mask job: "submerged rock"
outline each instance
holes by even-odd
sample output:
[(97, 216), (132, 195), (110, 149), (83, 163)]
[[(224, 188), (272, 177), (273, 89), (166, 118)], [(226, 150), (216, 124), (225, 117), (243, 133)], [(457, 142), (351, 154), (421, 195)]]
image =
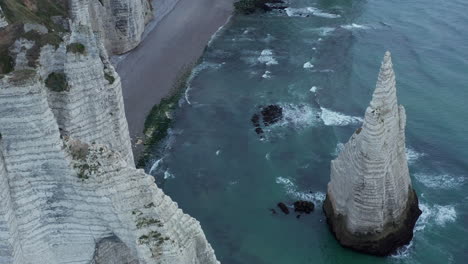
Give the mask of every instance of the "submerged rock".
[(279, 202), (277, 205), (281, 210), (284, 214), (289, 214), (289, 210), (287, 206), (282, 202)]
[(252, 123), (255, 128), (255, 132), (262, 138), (263, 138), (264, 131), (262, 127), (262, 124), (266, 127), (273, 124), (278, 122), (279, 121), (283, 118), (283, 110), (280, 106), (276, 105), (270, 105), (262, 108), (260, 112), (261, 113), (256, 113), (252, 115), (251, 120)]
[(323, 206), (326, 217), (331, 230), (341, 245), (365, 253), (382, 256), (389, 255), (399, 247), (409, 243), (413, 236), (413, 229), (421, 212), (418, 206), (418, 198), (411, 184), (405, 152), (405, 133), (406, 117), (404, 107), (397, 104), (395, 80), (390, 53), (386, 52), (372, 100), (366, 111), (363, 126), (354, 133), (337, 158), (331, 162), (331, 180), (328, 186), (327, 196)]
[(283, 110), (280, 106), (276, 105), (270, 105), (268, 106), (263, 108), (261, 112), (263, 118), (263, 122), (265, 126), (268, 126), (275, 123), (279, 121), (283, 118)]
[(294, 204), (295, 212), (302, 213), (310, 214), (314, 209), (315, 206), (314, 203), (307, 201), (296, 201)]

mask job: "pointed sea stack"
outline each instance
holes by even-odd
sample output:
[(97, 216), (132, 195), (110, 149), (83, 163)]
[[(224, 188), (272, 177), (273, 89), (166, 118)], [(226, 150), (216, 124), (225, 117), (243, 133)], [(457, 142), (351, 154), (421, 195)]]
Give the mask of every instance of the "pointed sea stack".
[(411, 184), (405, 152), (405, 131), (406, 117), (404, 107), (397, 104), (395, 79), (390, 52), (387, 52), (382, 63), (377, 83), (370, 106), (366, 110), (363, 126), (354, 133), (337, 159), (331, 161), (331, 180), (328, 185), (327, 196), (323, 207), (330, 229), (342, 246), (361, 252), (374, 255), (383, 256), (393, 253), (397, 248), (410, 242), (413, 236), (413, 229), (421, 212), (418, 206), (418, 198)]

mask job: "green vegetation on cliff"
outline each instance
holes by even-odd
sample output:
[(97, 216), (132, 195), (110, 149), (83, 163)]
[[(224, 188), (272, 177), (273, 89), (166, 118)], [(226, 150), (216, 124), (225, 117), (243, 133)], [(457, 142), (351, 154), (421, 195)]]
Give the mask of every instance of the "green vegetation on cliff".
[(69, 89), (68, 83), (66, 77), (64, 73), (56, 72), (54, 72), (50, 74), (49, 75), (45, 81), (45, 84), (51, 91), (58, 92), (68, 91)]
[[(0, 75), (9, 73), (13, 71), (15, 58), (10, 54), (9, 49), (18, 38), (24, 38), (35, 42), (34, 46), (27, 51), (28, 66), (32, 67), (36, 67), (36, 61), (39, 57), (41, 47), (48, 44), (53, 45), (56, 49), (62, 41), (61, 32), (65, 31), (64, 27), (60, 24), (54, 22), (54, 18), (68, 18), (68, 0), (1, 0), (0, 5), (4, 14), (6, 19), (10, 23), (7, 27), (0, 30)], [(33, 30), (28, 32), (24, 32), (23, 24), (27, 23), (44, 25), (49, 32), (42, 34)]]
[(68, 45), (67, 46), (67, 52), (71, 52), (77, 54), (85, 54), (86, 50), (86, 48), (83, 44), (75, 42), (76, 43), (72, 43)]
[(154, 106), (146, 118), (144, 126), (145, 142), (144, 141), (145, 148), (142, 155), (137, 162), (137, 167), (141, 168), (145, 167), (151, 155), (151, 151), (164, 139), (167, 137), (169, 128), (171, 127), (173, 120), (170, 115), (177, 107), (181, 96), (185, 90), (187, 85), (187, 82), (191, 74), (192, 67), (188, 67), (177, 79), (170, 95), (162, 99), (159, 104)]
[(10, 24), (23, 23), (33, 23), (45, 25), (50, 31), (64, 31), (63, 27), (53, 22), (53, 17), (59, 16), (64, 17), (68, 17), (68, 0), (1, 0), (0, 4), (6, 18)]

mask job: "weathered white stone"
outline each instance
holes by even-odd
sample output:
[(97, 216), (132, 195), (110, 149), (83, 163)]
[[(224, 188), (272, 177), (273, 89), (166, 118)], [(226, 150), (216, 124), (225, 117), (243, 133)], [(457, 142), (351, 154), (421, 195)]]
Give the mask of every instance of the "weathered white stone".
[(10, 55), (11, 55), (16, 58), (15, 59), (15, 69), (18, 70), (30, 68), (28, 64), (27, 52), (30, 49), (34, 46), (35, 42), (33, 41), (22, 38), (16, 40), (12, 47), (10, 47)]
[[(176, 204), (157, 187), (153, 177), (135, 169), (121, 91), (120, 79), (108, 59), (107, 51), (91, 24), (93, 6), (100, 1), (73, 0), (71, 5), (73, 16), (70, 25), (71, 33), (64, 36), (64, 41), (58, 48), (48, 45), (42, 47), (37, 69), (17, 69), (0, 80), (0, 263), (37, 264), (82, 263), (113, 263), (214, 264), (218, 262), (198, 222), (181, 211)], [(60, 92), (50, 91), (43, 82), (53, 72), (64, 73), (68, 86), (67, 90)], [(82, 43), (85, 47), (84, 54), (67, 52), (66, 46), (71, 43)], [(144, 27), (145, 19), (131, 17), (142, 14), (133, 10), (126, 19), (140, 24), (136, 28)], [(116, 6), (120, 1), (125, 10), (141, 1), (108, 0)], [(122, 49), (127, 49), (134, 39), (130, 38), (120, 43)], [(113, 75), (113, 83), (104, 74)]]
[(91, 26), (108, 51), (113, 54), (122, 54), (136, 47), (141, 40), (145, 24), (149, 22), (152, 17), (151, 5), (148, 0), (103, 0), (99, 1), (89, 0), (74, 0), (77, 5), (73, 10), (73, 14), (75, 22), (86, 20)]
[(0, 6), (0, 28), (2, 28), (8, 26), (8, 23), (4, 15), (2, 8)]
[(327, 198), (324, 204), (325, 213), (335, 235), (343, 245), (357, 250), (379, 255), (386, 255), (397, 247), (408, 242), (412, 237), (412, 229), (420, 213), (417, 198), (411, 185), (405, 150), (405, 131), (406, 117), (404, 107), (397, 104), (395, 78), (390, 53), (387, 52), (382, 63), (376, 87), (370, 105), (366, 110), (363, 125), (350, 138), (337, 158), (331, 162), (331, 180), (328, 186)]
[(405, 151), (405, 130), (406, 116), (403, 106), (397, 106), (395, 78), (389, 51), (384, 58), (370, 106), (366, 109), (364, 122), (361, 130), (354, 133), (338, 157), (331, 164), (331, 180), (328, 186), (328, 192), (332, 195), (336, 212), (346, 216), (347, 226), (351, 232), (372, 232), (381, 230), (385, 224), (398, 219), (405, 208), (408, 198), (408, 191), (411, 185)]

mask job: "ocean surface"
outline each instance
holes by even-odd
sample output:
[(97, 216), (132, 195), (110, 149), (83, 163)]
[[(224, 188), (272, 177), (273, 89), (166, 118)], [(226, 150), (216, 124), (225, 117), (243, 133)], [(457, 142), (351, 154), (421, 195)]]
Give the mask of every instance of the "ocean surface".
[[(154, 150), (153, 161), (147, 168), (167, 194), (185, 211), (199, 220), (221, 263), (228, 264), (383, 263), (468, 263), (468, 2), (464, 0), (368, 0), (291, 0), (287, 11), (248, 16), (235, 16), (216, 36), (206, 49), (201, 62), (193, 71), (189, 86), (178, 111), (174, 114), (175, 122), (164, 145)], [(399, 103), (405, 106), (407, 114), (407, 152), (413, 185), (419, 196), (422, 214), (417, 223), (413, 241), (393, 256), (380, 258), (359, 254), (341, 247), (328, 230), (321, 207), (329, 179), (330, 161), (336, 157), (342, 146), (361, 123), (364, 112), (370, 101), (385, 50), (391, 50), (396, 75)], [(265, 129), (264, 139), (257, 135), (251, 122), (252, 115), (271, 103), (283, 106), (285, 116), (282, 121)], [(272, 214), (270, 210), (280, 201), (290, 204), (297, 199), (311, 200), (317, 205), (315, 211), (298, 219), (294, 215)]]

